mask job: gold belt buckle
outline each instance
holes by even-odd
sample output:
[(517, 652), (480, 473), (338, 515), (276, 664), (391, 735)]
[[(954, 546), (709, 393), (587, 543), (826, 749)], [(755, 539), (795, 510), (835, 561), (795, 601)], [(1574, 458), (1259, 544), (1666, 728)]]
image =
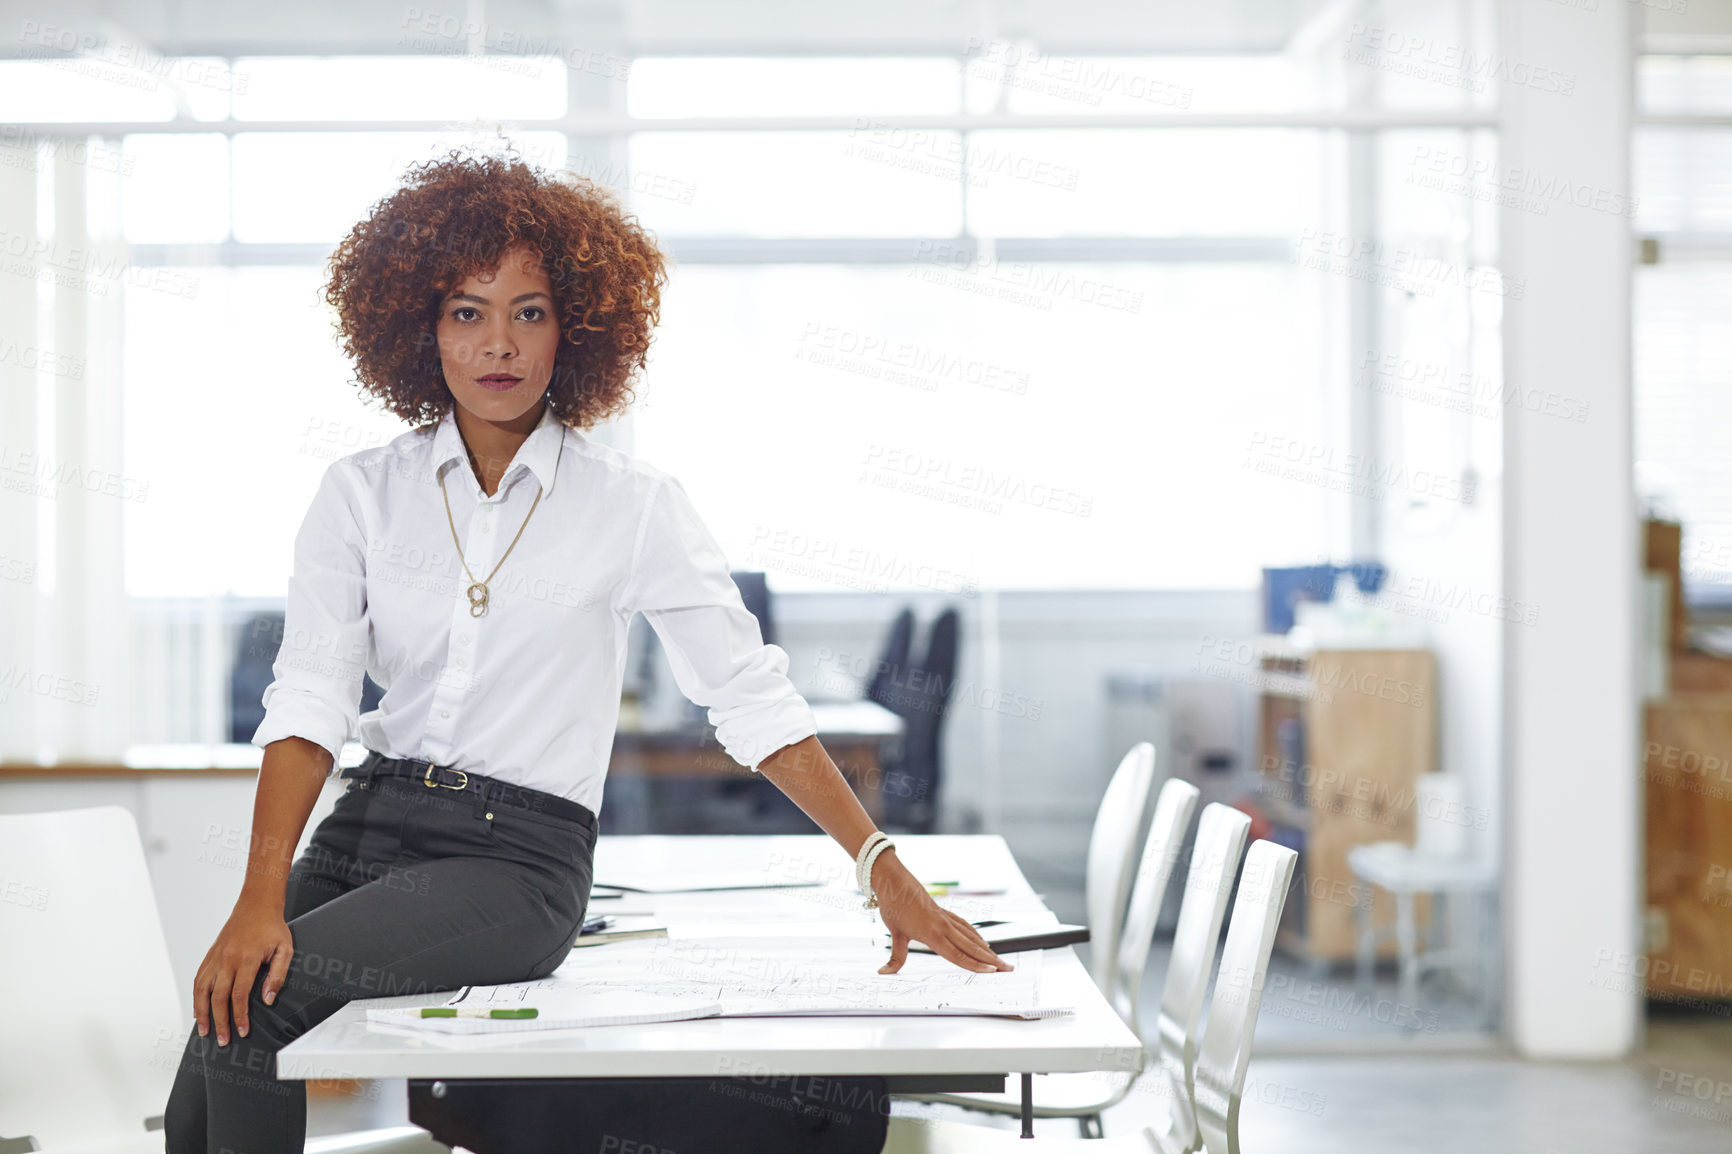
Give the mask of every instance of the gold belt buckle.
[(455, 785), (449, 785), (432, 780), (432, 774), (436, 766), (429, 763), (424, 779), (424, 784), (431, 788), (445, 788), (457, 790), (464, 790), (467, 786), (467, 772), (458, 770), (452, 770), (462, 778), (462, 783)]

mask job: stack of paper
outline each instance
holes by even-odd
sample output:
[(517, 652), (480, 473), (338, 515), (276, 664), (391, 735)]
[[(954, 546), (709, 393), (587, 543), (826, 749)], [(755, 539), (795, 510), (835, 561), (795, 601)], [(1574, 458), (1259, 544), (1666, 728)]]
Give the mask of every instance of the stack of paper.
[(536, 1008), (537, 1017), (524, 1019), (498, 1019), (482, 1017), (421, 1017), (421, 1007), (368, 1008), (368, 1023), (447, 1034), (494, 1034), (640, 1024), (717, 1016), (722, 1006), (714, 1000), (672, 997), (631, 990), (585, 991), (552, 980), (485, 987), (465, 987), (443, 1005), (463, 1009), (501, 1009)]
[(972, 973), (936, 956), (910, 953), (898, 974), (877, 973), (887, 956), (882, 944), (841, 939), (763, 939), (715, 937), (626, 941), (602, 950), (575, 950), (554, 975), (540, 981), (463, 988), (445, 1005), (470, 1009), (537, 1009), (536, 1018), (504, 1020), (484, 1017), (422, 1018), (418, 1006), (367, 1009), (368, 1024), (390, 1032), (413, 1031), (430, 1037), (464, 1035), (479, 1044), (481, 1035), (503, 1035), (715, 1017), (802, 1016), (993, 1016), (1033, 1019), (1072, 1013), (1073, 1006), (1042, 1003), (1040, 992), (1041, 953), (1018, 954), (1014, 971)]
[(717, 937), (623, 943), (607, 950), (575, 952), (547, 982), (601, 997), (632, 991), (721, 1003), (721, 1016), (816, 1016), (975, 1015), (1040, 1018), (1073, 1012), (1073, 1007), (1041, 1002), (1039, 953), (1018, 954), (1014, 970), (975, 974), (934, 955), (910, 954), (897, 975), (878, 974), (888, 955), (881, 944), (825, 939), (753, 939)]
[(618, 891), (645, 894), (667, 894), (718, 891), (803, 888), (821, 885), (821, 881), (778, 877), (761, 870), (720, 871), (716, 870), (620, 869), (605, 875), (609, 881), (595, 883), (603, 891)]

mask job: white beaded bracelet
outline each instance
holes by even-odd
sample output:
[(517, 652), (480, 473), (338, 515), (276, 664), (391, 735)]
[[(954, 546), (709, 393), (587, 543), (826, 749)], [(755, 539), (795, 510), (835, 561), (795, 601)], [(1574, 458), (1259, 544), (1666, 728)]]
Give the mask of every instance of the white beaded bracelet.
[(888, 835), (879, 830), (874, 830), (862, 844), (856, 856), (855, 865), (857, 886), (863, 891), (869, 890), (869, 878), (863, 872), (866, 855), (872, 851), (879, 842), (888, 841)]
[(886, 836), (884, 839), (876, 843), (865, 858), (862, 872), (866, 882), (862, 887), (866, 895), (866, 901), (863, 908), (869, 909), (878, 908), (877, 896), (870, 883), (871, 871), (877, 858), (883, 851), (894, 848), (894, 843)]

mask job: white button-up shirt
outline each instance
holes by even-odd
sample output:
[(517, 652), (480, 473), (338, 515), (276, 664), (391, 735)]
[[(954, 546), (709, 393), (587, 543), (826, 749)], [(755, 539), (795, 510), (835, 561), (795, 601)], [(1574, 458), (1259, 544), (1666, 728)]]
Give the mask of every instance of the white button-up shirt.
[[(367, 749), (486, 775), (577, 801), (598, 813), (619, 711), (629, 621), (640, 610), (661, 638), (679, 690), (707, 710), (722, 747), (736, 762), (754, 768), (776, 750), (817, 732), (812, 710), (787, 677), (788, 656), (763, 638), (729, 574), (729, 564), (676, 477), (561, 424), (547, 411), (516, 453), (492, 497), (482, 493), (453, 417), (330, 464), (295, 540), (282, 643), (263, 700), (266, 713), (252, 740), (260, 748), (288, 736), (304, 737), (338, 756), (344, 742), (356, 736)], [(487, 612), (476, 618), (438, 481), (441, 474), (468, 572), (488, 583)], [(377, 708), (358, 717), (363, 669), (385, 690)]]

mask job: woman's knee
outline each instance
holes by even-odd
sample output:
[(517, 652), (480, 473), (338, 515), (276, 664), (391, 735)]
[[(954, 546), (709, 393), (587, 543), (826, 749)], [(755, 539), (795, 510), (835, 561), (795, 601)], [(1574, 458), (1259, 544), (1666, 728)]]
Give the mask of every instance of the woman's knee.
[(204, 1154), (206, 1146), (207, 1105), (203, 1056), (204, 1043), (214, 1039), (200, 1038), (195, 1028), (190, 1033), (180, 1059), (163, 1115), (166, 1154)]

